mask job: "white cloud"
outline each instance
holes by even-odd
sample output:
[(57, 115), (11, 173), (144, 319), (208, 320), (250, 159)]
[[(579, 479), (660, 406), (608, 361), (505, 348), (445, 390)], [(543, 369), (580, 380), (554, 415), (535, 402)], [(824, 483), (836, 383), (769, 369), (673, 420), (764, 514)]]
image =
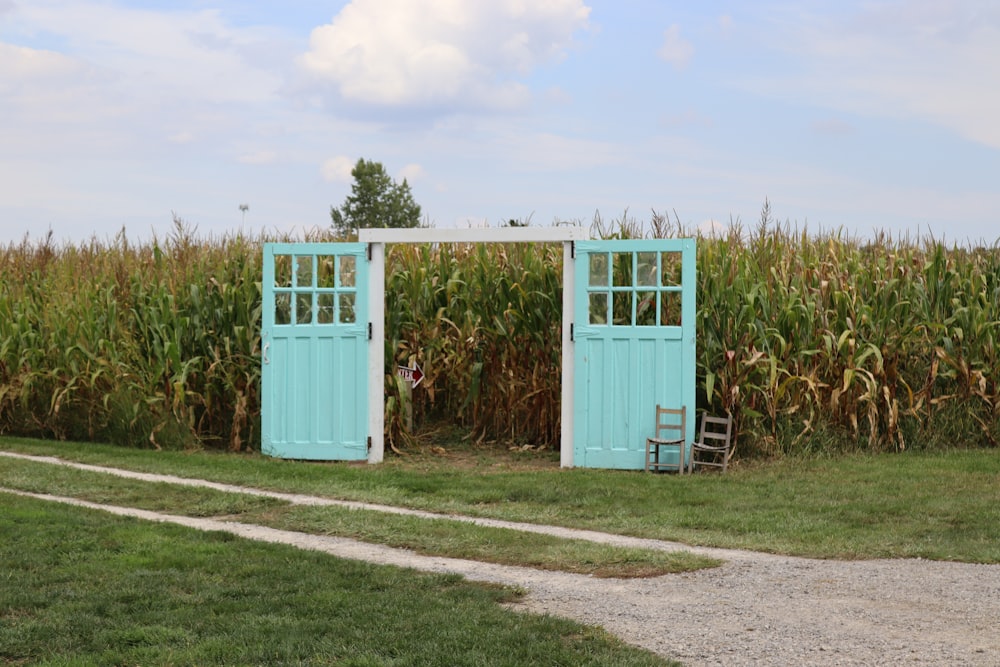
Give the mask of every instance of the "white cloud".
[(547, 89), (544, 93), (545, 100), (550, 104), (557, 106), (569, 106), (573, 101), (573, 96), (565, 89), (558, 86), (554, 86)]
[(324, 180), (328, 182), (341, 182), (350, 183), (352, 180), (352, 170), (355, 165), (355, 161), (348, 157), (344, 156), (338, 156), (325, 160), (321, 167), (321, 173)]
[[(289, 40), (273, 29), (233, 26), (217, 11), (135, 9), (102, 1), (74, 1), (34, 0), (19, 3), (14, 11), (5, 16), (0, 47), (0, 105), (4, 120), (0, 133), (5, 153), (16, 152), (52, 159), (73, 153), (118, 157), (151, 151), (159, 145), (216, 145), (246, 143), (259, 128), (248, 111), (284, 101), (277, 95), (285, 78), (280, 69), (294, 70), (294, 53)], [(270, 53), (270, 62), (260, 59), (261, 52)], [(271, 117), (270, 124), (289, 126)], [(232, 147), (219, 150), (231, 155)], [(36, 48), (42, 42), (48, 49)]]
[(719, 29), (723, 38), (731, 37), (734, 27), (734, 22), (732, 16), (729, 14), (723, 14), (718, 19), (718, 23)]
[(344, 100), (361, 104), (390, 107), (511, 109), (526, 104), (530, 93), (520, 79), (537, 67), (564, 57), (576, 32), (587, 27), (590, 9), (580, 0), (550, 0), (544, 3), (514, 0), (353, 0), (329, 24), (316, 28), (311, 35), (310, 50), (299, 59), (306, 70), (334, 86)]
[(726, 235), (730, 229), (730, 225), (724, 224), (717, 220), (709, 218), (702, 221), (697, 225), (697, 229), (703, 236), (713, 238), (720, 238)]
[(672, 65), (677, 70), (683, 69), (687, 66), (694, 54), (694, 47), (690, 42), (681, 37), (679, 24), (672, 24), (664, 33), (664, 41), (658, 53), (661, 58)]
[(947, 3), (924, 1), (879, 3), (837, 20), (828, 17), (804, 16), (790, 24), (783, 36), (770, 32), (769, 45), (786, 46), (802, 75), (769, 77), (743, 80), (749, 89), (811, 102), (852, 113), (902, 119), (916, 118), (946, 127), (961, 136), (994, 148), (1000, 147), (1000, 85), (1000, 6), (977, 3)]
[(277, 159), (277, 154), (273, 151), (268, 151), (264, 150), (242, 155), (238, 159), (242, 164), (261, 165), (273, 163)]
[(78, 59), (85, 62), (100, 62), (102, 67), (127, 80), (132, 86), (128, 95), (156, 96), (162, 103), (180, 91), (198, 90), (207, 102), (226, 101), (253, 102), (270, 95), (281, 81), (264, 70), (252, 57), (255, 50), (265, 48), (273, 36), (251, 29), (234, 29), (227, 24), (216, 10), (194, 11), (156, 11), (125, 8), (101, 2), (54, 3), (41, 0), (20, 6), (20, 15), (31, 30), (42, 30), (65, 38)]
[(404, 178), (409, 184), (423, 179), (426, 175), (424, 168), (420, 164), (412, 163), (406, 165), (400, 171), (396, 179), (402, 181)]
[(844, 120), (837, 118), (829, 118), (815, 121), (810, 125), (813, 132), (820, 135), (835, 136), (841, 136), (853, 134), (855, 130), (854, 126)]
[(195, 140), (195, 135), (189, 131), (180, 131), (168, 136), (168, 141), (177, 144), (188, 144)]
[[(108, 78), (86, 63), (53, 51), (0, 43), (0, 108), (4, 108), (7, 115), (5, 121), (9, 123), (16, 118), (34, 123), (78, 121), (118, 114), (118, 109), (101, 101), (98, 87), (107, 83)], [(101, 114), (91, 111), (96, 106), (104, 106)]]
[(35, 49), (7, 44), (0, 43), (0, 79), (6, 87), (21, 82), (29, 82), (40, 79), (59, 78), (79, 75), (83, 68), (80, 64), (69, 58), (53, 51)]
[(519, 132), (499, 136), (495, 144), (498, 156), (521, 171), (530, 172), (546, 171), (563, 172), (620, 164), (628, 161), (620, 145), (610, 142), (565, 136), (551, 133), (536, 133), (526, 134)]
[(687, 109), (670, 113), (664, 113), (660, 118), (660, 125), (666, 128), (673, 129), (685, 127), (698, 126), (709, 128), (715, 126), (712, 117), (699, 112), (692, 108)]

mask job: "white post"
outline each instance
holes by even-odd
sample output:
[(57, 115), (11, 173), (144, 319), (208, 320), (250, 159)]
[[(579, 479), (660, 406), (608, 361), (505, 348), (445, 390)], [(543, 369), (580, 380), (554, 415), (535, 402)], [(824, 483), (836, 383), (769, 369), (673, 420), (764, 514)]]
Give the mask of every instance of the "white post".
[(371, 444), (368, 454), (368, 463), (381, 463), (384, 456), (384, 365), (385, 347), (384, 343), (385, 311), (385, 263), (384, 244), (380, 242), (369, 243), (371, 260), (369, 268), (369, 296), (368, 309), (371, 328), (371, 337), (369, 341), (368, 370), (368, 398), (369, 436)]
[(575, 261), (573, 241), (563, 243), (563, 292), (562, 347), (561, 412), (560, 467), (574, 467), (574, 430), (573, 426), (574, 404), (573, 400), (574, 372), (574, 344), (571, 333), (574, 320), (574, 290), (575, 280), (574, 265)]

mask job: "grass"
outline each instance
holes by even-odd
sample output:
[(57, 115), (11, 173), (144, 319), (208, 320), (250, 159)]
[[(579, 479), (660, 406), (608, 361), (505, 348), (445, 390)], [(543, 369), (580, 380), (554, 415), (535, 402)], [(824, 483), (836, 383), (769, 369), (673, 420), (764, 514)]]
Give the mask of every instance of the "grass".
[(437, 520), (332, 506), (316, 507), (295, 506), (279, 499), (164, 483), (152, 483), (48, 464), (12, 459), (0, 459), (0, 487), (75, 498), (97, 503), (131, 507), (183, 516), (217, 517), (286, 530), (345, 537), (407, 549), (426, 555), (471, 559), (486, 562), (571, 572), (596, 576), (625, 578), (656, 576), (717, 566), (722, 561), (686, 552), (666, 552), (649, 549), (616, 547), (583, 540), (561, 538), (501, 528), (477, 526), (444, 519)]
[(244, 519), (273, 527), (310, 533), (343, 536), (413, 550), (419, 553), (590, 575), (597, 577), (629, 578), (658, 576), (718, 566), (722, 561), (686, 552), (666, 552), (647, 549), (629, 548), (536, 534), (511, 529), (477, 526), (444, 519), (434, 520), (328, 507), (291, 507)]
[(251, 542), (222, 533), (204, 533), (171, 525), (161, 525), (4, 494), (0, 536), (0, 663), (12, 665), (238, 664), (341, 665), (663, 665), (664, 661), (646, 652), (622, 644), (599, 629), (556, 618), (508, 611), (501, 605), (516, 598), (516, 592), (496, 586), (469, 583), (456, 576), (419, 574), (408, 570), (346, 561), (281, 545)]
[(279, 506), (288, 505), (286, 501), (273, 498), (226, 492), (209, 489), (115, 477), (105, 473), (85, 471), (54, 465), (7, 458), (0, 460), (0, 487), (28, 492), (74, 498), (95, 503), (123, 506), (192, 517), (226, 516), (234, 518), (253, 512), (265, 511)]
[(710, 546), (740, 548), (822, 558), (890, 558), (909, 557), (989, 563), (1000, 563), (1000, 449), (986, 449), (812, 458), (785, 457), (778, 462), (739, 467), (724, 475), (710, 473), (682, 476), (560, 468), (551, 452), (517, 454), (470, 447), (464, 455), (395, 457), (378, 466), (346, 464), (307, 464), (274, 460), (259, 456), (129, 450), (112, 447), (2, 438), (0, 448), (145, 471), (167, 473), (257, 487), (397, 505), (433, 511), (582, 528)]

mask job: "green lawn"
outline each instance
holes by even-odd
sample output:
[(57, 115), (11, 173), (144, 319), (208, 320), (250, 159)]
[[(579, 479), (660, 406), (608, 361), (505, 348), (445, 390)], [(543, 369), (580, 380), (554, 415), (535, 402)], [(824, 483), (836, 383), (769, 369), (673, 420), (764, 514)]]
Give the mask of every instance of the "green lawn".
[(0, 493), (0, 665), (343, 665), (347, 666), (510, 665), (667, 665), (649, 653), (622, 644), (598, 629), (555, 618), (509, 611), (499, 605), (518, 596), (509, 589), (466, 582), (457, 576), (420, 574), (413, 571), (343, 560), (323, 554), (163, 524), (156, 524), (49, 502)]
[(61, 456), (69, 459), (271, 489), (390, 504), (442, 512), (584, 528), (712, 546), (744, 548), (797, 555), (831, 558), (917, 557), (991, 563), (1000, 562), (1000, 449), (785, 460), (738, 468), (726, 474), (704, 473), (686, 476), (559, 468), (552, 453), (497, 454), (491, 451), (470, 449), (466, 456), (433, 457), (420, 455), (393, 458), (380, 465), (294, 463), (259, 456), (146, 451), (102, 446), (2, 438), (0, 449)]
[(331, 506), (296, 506), (285, 500), (158, 482), (148, 482), (46, 463), (0, 457), (0, 488), (76, 498), (96, 503), (131, 507), (183, 516), (217, 517), (286, 530), (345, 537), (412, 550), (424, 554), (579, 573), (603, 577), (636, 577), (655, 576), (717, 566), (721, 561), (690, 553), (619, 547), (575, 539), (566, 539), (502, 528), (477, 526), (445, 519), (431, 519)]

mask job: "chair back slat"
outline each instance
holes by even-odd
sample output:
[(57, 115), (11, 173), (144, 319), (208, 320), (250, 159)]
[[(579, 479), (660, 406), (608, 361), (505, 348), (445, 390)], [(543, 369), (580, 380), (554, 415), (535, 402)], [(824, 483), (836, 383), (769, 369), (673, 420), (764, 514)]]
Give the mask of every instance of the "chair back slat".
[[(716, 466), (726, 470), (732, 449), (732, 429), (733, 421), (731, 413), (724, 417), (713, 417), (704, 412), (702, 416), (699, 440), (692, 444), (692, 454), (690, 466), (692, 472), (697, 465)], [(708, 460), (701, 458), (703, 454), (712, 457)], [(717, 457), (721, 456), (721, 462)]]
[(679, 409), (664, 408), (657, 404), (656, 411), (656, 438), (662, 438), (665, 431), (668, 432), (672, 431), (677, 433), (679, 438), (684, 435), (685, 429), (686, 412), (683, 408)]

